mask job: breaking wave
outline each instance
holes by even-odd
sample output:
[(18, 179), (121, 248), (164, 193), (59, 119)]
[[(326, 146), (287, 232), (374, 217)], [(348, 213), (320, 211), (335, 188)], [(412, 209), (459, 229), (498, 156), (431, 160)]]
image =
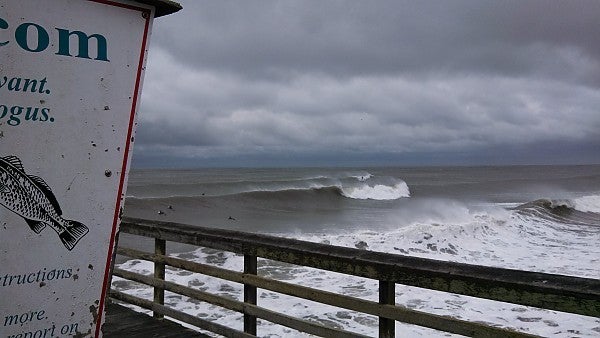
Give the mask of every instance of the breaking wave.
[(366, 200), (394, 200), (410, 196), (409, 186), (402, 180), (392, 177), (377, 177), (367, 172), (354, 172), (341, 175), (325, 176), (315, 176), (297, 179), (270, 181), (249, 181), (202, 183), (187, 182), (176, 184), (148, 184), (141, 186), (129, 186), (128, 198), (135, 199), (201, 198), (205, 199), (213, 197), (236, 196), (242, 196), (247, 197), (255, 195), (264, 199), (267, 195), (275, 199), (303, 195), (312, 195), (322, 193), (334, 193), (339, 196), (351, 199)]
[[(407, 199), (406, 213), (395, 218), (399, 226), (392, 229), (376, 231), (372, 229), (326, 233), (280, 233), (284, 237), (294, 237), (304, 240), (369, 250), (473, 264), (593, 278), (598, 278), (597, 258), (600, 253), (597, 243), (600, 227), (600, 213), (589, 210), (598, 210), (597, 196), (586, 196), (570, 200), (539, 199), (508, 209), (496, 204), (477, 208), (459, 201), (439, 199)], [(435, 292), (402, 286), (396, 289), (395, 302), (417, 310), (513, 328), (526, 328), (527, 332), (542, 336), (571, 337), (575, 331), (581, 336), (594, 336), (598, 331), (598, 323), (593, 318)], [(288, 265), (261, 259), (261, 272), (269, 277), (355, 297), (376, 300), (377, 281), (362, 280), (303, 267)], [(328, 323), (365, 335), (376, 335), (377, 321), (358, 313), (337, 310), (333, 311), (325, 305), (306, 306), (295, 298), (263, 290), (260, 295), (262, 306), (272, 309), (286, 308), (299, 318), (327, 318)], [(231, 286), (216, 279), (176, 269), (167, 269), (168, 278), (182, 285), (199, 285), (213, 293), (226, 297), (243, 298), (243, 287), (239, 285)], [(208, 304), (193, 303), (183, 298), (173, 300), (173, 307), (190, 314), (203, 317), (212, 316), (211, 320), (230, 327), (239, 327), (243, 321), (240, 317), (216, 310)], [(178, 255), (197, 262), (215, 264), (226, 269), (239, 270), (243, 267), (242, 257), (231, 253), (203, 248)], [(316, 196), (337, 197), (345, 192), (337, 186), (299, 191), (251, 192), (245, 197), (288, 199), (303, 196), (312, 201)], [(152, 289), (139, 287), (116, 277), (112, 284), (116, 288), (143, 298), (152, 299)], [(152, 273), (152, 264), (132, 259), (119, 267), (145, 274)], [(275, 325), (266, 324), (261, 329), (266, 337), (290, 337)], [(406, 327), (408, 335), (430, 337), (435, 334), (422, 328)], [(367, 187), (360, 193), (380, 196), (375, 184), (370, 191)], [(246, 194), (239, 194), (222, 198), (239, 198)], [(397, 182), (399, 192), (404, 188), (403, 182)]]
[(372, 186), (366, 184), (351, 188), (341, 189), (343, 196), (350, 198), (357, 199), (386, 200), (395, 200), (401, 198), (410, 196), (408, 185), (404, 181), (391, 185), (385, 185), (379, 184)]
[(565, 224), (571, 224), (595, 226), (600, 226), (600, 205), (597, 203), (600, 202), (599, 196), (587, 196), (571, 200), (568, 199), (562, 200), (540, 199), (527, 203), (521, 205), (515, 208), (520, 214), (528, 216), (537, 217), (540, 219)]
[(584, 212), (589, 212), (600, 213), (600, 195), (588, 195), (590, 196), (585, 196), (578, 198), (573, 201), (575, 209)]

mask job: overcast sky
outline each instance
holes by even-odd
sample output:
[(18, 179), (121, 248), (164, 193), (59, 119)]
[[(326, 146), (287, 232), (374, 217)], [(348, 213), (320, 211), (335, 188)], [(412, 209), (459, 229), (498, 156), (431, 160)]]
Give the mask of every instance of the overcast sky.
[(155, 20), (134, 152), (134, 167), (200, 166), (379, 165), (499, 164), (563, 164), (600, 163), (600, 1), (533, 1), (529, 0), (501, 1), (358, 1), (268, 1), (182, 0), (183, 11)]

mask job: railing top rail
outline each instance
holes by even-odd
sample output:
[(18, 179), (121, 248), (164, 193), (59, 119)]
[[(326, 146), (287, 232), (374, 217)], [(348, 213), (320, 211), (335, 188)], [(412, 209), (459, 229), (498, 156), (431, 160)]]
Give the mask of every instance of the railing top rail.
[(373, 268), (365, 271), (350, 267), (348, 273), (375, 279), (394, 281), (395, 275), (389, 268), (399, 268), (403, 271), (412, 270), (437, 276), (444, 277), (451, 275), (533, 287), (539, 290), (541, 288), (559, 289), (567, 293), (571, 292), (578, 293), (583, 292), (600, 300), (600, 280), (503, 268), (483, 266), (371, 251), (311, 242), (268, 235), (229, 230), (218, 229), (175, 223), (140, 219), (124, 218), (120, 229), (125, 232), (150, 237), (224, 250), (242, 254), (249, 254), (276, 260), (285, 261), (296, 260), (292, 258), (286, 259), (285, 255), (273, 258), (274, 254), (265, 253), (265, 247), (275, 252), (282, 249), (293, 253), (297, 252), (304, 256), (318, 258), (323, 257), (336, 258), (344, 262), (369, 265)]
[(489, 267), (356, 249), (329, 245), (267, 235), (150, 220), (124, 218), (120, 230), (127, 233), (217, 249), (333, 271), (357, 276), (466, 295), (589, 315), (600, 315), (600, 280), (502, 268)]

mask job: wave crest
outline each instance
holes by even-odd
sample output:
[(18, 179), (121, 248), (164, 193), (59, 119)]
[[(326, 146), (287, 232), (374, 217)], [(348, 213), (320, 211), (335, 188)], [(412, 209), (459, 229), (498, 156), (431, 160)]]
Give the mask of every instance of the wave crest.
[(588, 195), (590, 196), (585, 196), (577, 198), (573, 201), (574, 207), (575, 209), (583, 212), (587, 212), (600, 213), (600, 195)]
[(299, 178), (286, 178), (278, 180), (243, 180), (215, 182), (201, 182), (153, 183), (129, 187), (128, 199), (157, 199), (180, 198), (185, 197), (203, 199), (240, 196), (259, 196), (263, 198), (288, 198), (292, 194), (297, 197), (310, 196), (319, 193), (333, 193), (340, 197), (361, 200), (394, 200), (410, 196), (409, 189), (406, 183), (399, 178), (387, 176), (377, 176), (365, 171), (355, 171), (329, 175), (316, 175)]
[(402, 181), (392, 185), (377, 184), (373, 186), (366, 184), (349, 188), (341, 187), (342, 194), (343, 196), (354, 199), (388, 200), (394, 200), (405, 197), (410, 197), (409, 189), (406, 183)]
[(521, 215), (533, 217), (544, 220), (565, 224), (587, 225), (594, 226), (600, 226), (600, 214), (595, 212), (583, 211), (577, 208), (577, 200), (560, 200), (541, 199), (523, 204), (515, 208)]

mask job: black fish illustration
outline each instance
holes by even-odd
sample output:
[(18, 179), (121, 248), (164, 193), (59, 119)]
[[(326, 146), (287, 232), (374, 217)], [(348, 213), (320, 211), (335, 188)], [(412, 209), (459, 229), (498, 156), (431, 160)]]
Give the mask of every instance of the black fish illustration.
[(87, 234), (89, 230), (87, 226), (79, 222), (62, 218), (62, 212), (59, 203), (50, 188), (42, 178), (26, 174), (20, 159), (15, 156), (0, 157), (0, 204), (24, 219), (34, 232), (39, 233), (47, 226), (56, 231), (61, 241), (68, 250), (72, 250), (81, 238)]

